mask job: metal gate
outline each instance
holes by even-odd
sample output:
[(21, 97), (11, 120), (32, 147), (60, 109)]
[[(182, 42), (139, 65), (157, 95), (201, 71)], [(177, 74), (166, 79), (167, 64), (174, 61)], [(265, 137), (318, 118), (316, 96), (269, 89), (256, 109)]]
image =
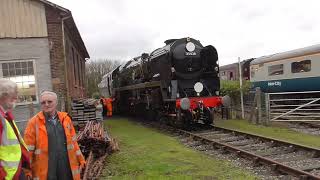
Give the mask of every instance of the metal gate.
[(268, 116), (268, 120), (271, 121), (320, 121), (320, 91), (308, 91), (306, 92), (292, 92), (270, 93), (266, 94), (266, 111)]

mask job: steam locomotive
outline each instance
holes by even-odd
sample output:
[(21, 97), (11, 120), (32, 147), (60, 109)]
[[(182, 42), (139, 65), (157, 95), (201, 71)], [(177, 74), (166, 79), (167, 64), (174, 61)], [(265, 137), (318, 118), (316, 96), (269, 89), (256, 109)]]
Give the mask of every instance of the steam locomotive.
[(219, 91), (220, 87), (218, 57), (217, 50), (211, 45), (204, 47), (198, 40), (188, 37), (179, 39), (170, 39), (165, 41), (165, 46), (157, 49), (149, 54), (145, 53), (121, 65), (105, 75), (99, 85), (102, 95), (115, 98), (114, 105), (114, 111), (121, 113), (128, 113), (153, 119), (164, 120), (178, 126), (188, 126), (197, 122), (202, 122), (206, 124), (213, 123), (214, 109), (229, 101), (219, 96)]

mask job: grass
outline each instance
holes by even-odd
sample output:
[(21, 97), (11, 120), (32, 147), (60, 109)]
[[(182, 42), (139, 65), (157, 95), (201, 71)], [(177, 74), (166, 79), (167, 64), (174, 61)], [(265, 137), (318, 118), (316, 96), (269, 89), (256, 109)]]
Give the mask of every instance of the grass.
[(302, 133), (297, 132), (284, 127), (280, 127), (283, 125), (275, 123), (268, 127), (247, 123), (249, 122), (245, 120), (220, 120), (215, 123), (218, 127), (222, 127), (241, 131), (255, 134), (265, 136), (282, 140), (290, 142), (299, 144), (313, 147), (320, 148), (320, 137), (315, 135), (310, 135)]
[(173, 137), (167, 136), (152, 129), (146, 128), (134, 122), (129, 121), (125, 119), (112, 119), (105, 122), (112, 135), (118, 140), (120, 145), (120, 151), (108, 157), (106, 170), (104, 172), (104, 177), (108, 179), (191, 179), (257, 179), (254, 175), (248, 173), (238, 167), (234, 167), (229, 163), (225, 161), (215, 159), (206, 155), (195, 151), (182, 145), (178, 140)]

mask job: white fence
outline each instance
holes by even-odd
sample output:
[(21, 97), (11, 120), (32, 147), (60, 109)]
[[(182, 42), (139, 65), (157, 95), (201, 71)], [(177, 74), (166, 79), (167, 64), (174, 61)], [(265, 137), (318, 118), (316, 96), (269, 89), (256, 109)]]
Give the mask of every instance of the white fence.
[(308, 91), (306, 92), (290, 92), (272, 93), (266, 94), (266, 105), (267, 117), (269, 121), (320, 121), (320, 91)]

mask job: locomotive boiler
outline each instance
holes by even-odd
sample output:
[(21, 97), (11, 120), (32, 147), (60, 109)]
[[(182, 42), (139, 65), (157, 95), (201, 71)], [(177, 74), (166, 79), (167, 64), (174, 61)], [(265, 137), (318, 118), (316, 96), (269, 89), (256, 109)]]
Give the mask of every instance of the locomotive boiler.
[(165, 120), (179, 126), (188, 126), (196, 122), (202, 122), (206, 124), (213, 124), (213, 109), (223, 104), (223, 99), (219, 95), (220, 84), (218, 58), (217, 50), (211, 45), (204, 47), (197, 39), (189, 38), (171, 39), (165, 41), (165, 46), (157, 49), (150, 53), (144, 53), (140, 56), (134, 58), (118, 67), (104, 76), (102, 81), (99, 86), (103, 94), (107, 96), (111, 96), (115, 98), (114, 106), (116, 112), (128, 113), (140, 116), (145, 116), (150, 119)]

